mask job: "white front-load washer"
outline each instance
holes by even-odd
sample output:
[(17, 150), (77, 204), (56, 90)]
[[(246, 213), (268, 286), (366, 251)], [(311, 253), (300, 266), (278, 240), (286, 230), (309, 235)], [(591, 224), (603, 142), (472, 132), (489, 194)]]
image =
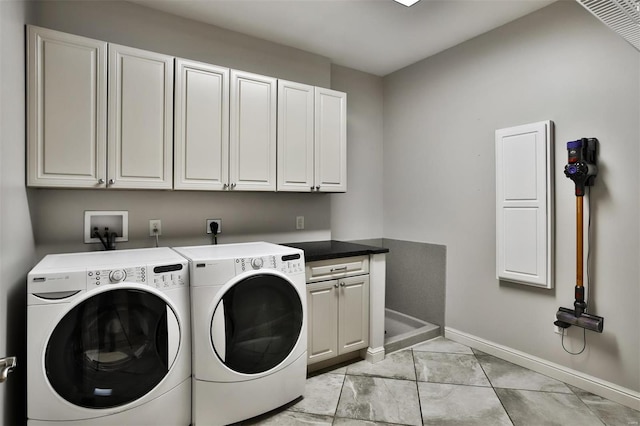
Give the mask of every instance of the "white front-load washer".
[(253, 417), (281, 406), (303, 395), (306, 378), (307, 354), (306, 295), (304, 253), (298, 249), (261, 242), (249, 243), (173, 248), (189, 260), (192, 297), (192, 402), (193, 406), (192, 419), (194, 425), (224, 425)]
[(29, 425), (189, 425), (191, 420), (191, 371), (189, 278), (186, 260), (168, 247), (145, 249), (46, 255), (27, 276), (27, 416)]

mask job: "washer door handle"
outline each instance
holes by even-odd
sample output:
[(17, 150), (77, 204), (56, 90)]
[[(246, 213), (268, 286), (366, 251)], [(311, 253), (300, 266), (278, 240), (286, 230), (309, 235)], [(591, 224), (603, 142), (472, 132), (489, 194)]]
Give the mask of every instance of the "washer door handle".
[(221, 300), (218, 304), (214, 312), (210, 331), (213, 348), (220, 359), (225, 363), (226, 355), (226, 342), (225, 319), (225, 315), (224, 300)]
[(180, 328), (177, 317), (171, 308), (168, 306), (166, 307), (167, 313), (167, 322), (168, 352), (169, 368), (177, 358), (180, 345)]

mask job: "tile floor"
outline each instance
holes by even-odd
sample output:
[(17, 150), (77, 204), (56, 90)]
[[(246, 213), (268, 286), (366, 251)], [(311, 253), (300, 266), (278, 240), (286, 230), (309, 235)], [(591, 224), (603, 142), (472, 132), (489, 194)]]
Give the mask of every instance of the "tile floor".
[(473, 425), (488, 426), (509, 425), (544, 426), (551, 425), (574, 426), (604, 425), (613, 426), (640, 425), (640, 412), (634, 410), (524, 368), (449, 340), (440, 337), (388, 355), (384, 361), (374, 364), (361, 361), (310, 377), (307, 381), (305, 397), (282, 408), (242, 423), (244, 425), (355, 425)]

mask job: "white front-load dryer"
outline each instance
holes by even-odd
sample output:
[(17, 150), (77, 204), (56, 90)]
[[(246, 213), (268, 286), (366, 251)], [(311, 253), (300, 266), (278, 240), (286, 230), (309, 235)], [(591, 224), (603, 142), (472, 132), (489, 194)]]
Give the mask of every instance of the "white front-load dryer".
[(191, 393), (190, 312), (188, 262), (169, 248), (145, 249), (48, 255), (27, 275), (27, 416), (29, 425), (189, 425), (191, 420), (190, 399)]
[(253, 417), (279, 407), (303, 395), (306, 378), (307, 354), (306, 296), (304, 254), (301, 250), (268, 243), (249, 243), (173, 248), (189, 260), (192, 296), (192, 344), (193, 364), (192, 421), (195, 426), (229, 424)]

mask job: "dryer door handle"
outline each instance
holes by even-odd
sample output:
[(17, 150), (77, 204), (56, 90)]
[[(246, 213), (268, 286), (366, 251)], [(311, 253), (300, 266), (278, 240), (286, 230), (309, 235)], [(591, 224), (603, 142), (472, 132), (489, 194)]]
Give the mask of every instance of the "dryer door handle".
[(225, 363), (226, 353), (226, 341), (225, 318), (224, 300), (220, 300), (214, 311), (213, 318), (211, 322), (211, 328), (210, 332), (213, 349), (221, 360)]

